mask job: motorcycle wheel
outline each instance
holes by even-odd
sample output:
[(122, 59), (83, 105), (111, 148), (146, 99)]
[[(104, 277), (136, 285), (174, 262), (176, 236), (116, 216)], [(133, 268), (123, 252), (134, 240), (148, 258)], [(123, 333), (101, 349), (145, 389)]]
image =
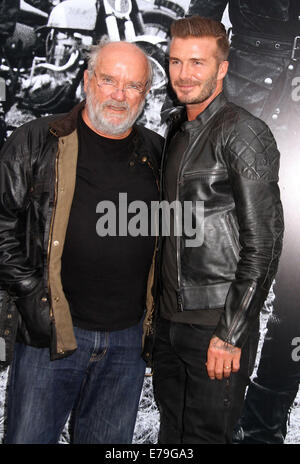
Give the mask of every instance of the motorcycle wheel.
[(163, 88), (167, 84), (168, 78), (167, 80), (166, 65), (166, 57), (163, 49), (158, 46), (140, 39), (137, 37), (135, 41), (144, 51), (149, 57), (152, 63), (153, 71), (153, 78), (151, 90), (155, 90)]
[(175, 18), (174, 16), (163, 13), (159, 11), (144, 11), (142, 14), (145, 30), (147, 35), (158, 37), (166, 41), (169, 37), (169, 32), (171, 24)]

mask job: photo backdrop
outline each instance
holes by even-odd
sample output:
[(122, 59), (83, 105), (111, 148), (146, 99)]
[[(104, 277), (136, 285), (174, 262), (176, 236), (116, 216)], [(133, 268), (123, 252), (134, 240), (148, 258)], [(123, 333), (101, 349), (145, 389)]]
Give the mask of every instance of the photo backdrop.
[[(44, 115), (68, 111), (72, 106), (83, 98), (82, 79), (89, 47), (105, 33), (113, 40), (124, 39), (138, 43), (150, 55), (155, 71), (154, 85), (149, 96), (140, 122), (164, 135), (166, 127), (161, 121), (161, 109), (166, 97), (167, 87), (166, 58), (170, 23), (190, 12), (213, 17), (221, 14), (222, 20), (229, 32), (232, 27), (227, 4), (235, 2), (198, 0), (194, 1), (184, 0), (126, 0), (119, 2), (112, 0), (51, 0), (0, 0), (0, 145), (15, 128), (32, 119)], [(225, 81), (225, 92), (230, 99), (262, 118), (269, 124), (274, 134), (281, 152), (280, 184), (285, 218), (284, 248), (276, 281), (262, 312), (260, 351), (263, 344), (267, 320), (271, 321), (271, 335), (277, 341), (264, 351), (268, 366), (268, 378), (273, 380), (278, 389), (289, 390), (298, 388), (300, 365), (300, 324), (299, 320), (300, 276), (300, 184), (299, 180), (300, 164), (299, 134), (300, 112), (300, 39), (295, 42), (295, 53), (293, 59), (278, 61), (272, 54), (263, 56), (263, 66), (247, 55), (237, 51), (239, 38), (233, 39), (230, 60), (230, 72)], [(253, 20), (264, 16), (285, 28), (289, 20), (288, 13), (293, 14), (293, 28), (298, 19), (300, 32), (300, 2), (285, 0), (264, 1), (234, 0), (244, 14), (252, 14)], [(159, 416), (153, 400), (151, 377), (147, 377), (145, 381), (135, 433), (135, 443), (155, 443), (159, 424)], [(300, 443), (300, 410), (298, 393), (292, 405), (291, 423), (289, 427), (286, 443)], [(1, 373), (1, 388), (0, 401), (2, 434), (7, 370)], [(61, 438), (62, 442), (68, 442), (67, 426)], [(248, 72), (243, 74), (242, 62)]]

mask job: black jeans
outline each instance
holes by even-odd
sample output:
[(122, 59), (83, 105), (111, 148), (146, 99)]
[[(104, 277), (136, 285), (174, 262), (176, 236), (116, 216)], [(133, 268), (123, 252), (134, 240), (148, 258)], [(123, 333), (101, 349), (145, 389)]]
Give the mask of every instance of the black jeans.
[(243, 405), (245, 390), (253, 369), (259, 336), (258, 327), (253, 331), (242, 351), (240, 370), (232, 375), (227, 379), (219, 380), (211, 380), (208, 376), (205, 365), (208, 346), (214, 331), (214, 327), (204, 327), (190, 324), (176, 323), (161, 319), (157, 323), (153, 362), (153, 378), (154, 396), (160, 412), (160, 422), (159, 443), (166, 444), (214, 444), (231, 443), (233, 430), (239, 417)]

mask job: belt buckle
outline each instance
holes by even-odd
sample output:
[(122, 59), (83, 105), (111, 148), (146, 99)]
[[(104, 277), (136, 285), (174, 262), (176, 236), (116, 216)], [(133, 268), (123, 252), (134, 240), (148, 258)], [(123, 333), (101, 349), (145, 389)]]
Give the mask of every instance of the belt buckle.
[(295, 36), (293, 44), (293, 46), (291, 58), (292, 60), (296, 61), (300, 60), (300, 36)]

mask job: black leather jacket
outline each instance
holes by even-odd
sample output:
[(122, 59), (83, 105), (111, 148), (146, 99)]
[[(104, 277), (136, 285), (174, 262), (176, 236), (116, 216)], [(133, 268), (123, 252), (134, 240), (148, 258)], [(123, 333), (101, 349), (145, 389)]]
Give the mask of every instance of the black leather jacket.
[[(204, 240), (202, 245), (197, 247), (187, 247), (184, 233), (177, 241), (178, 305), (184, 311), (212, 308), (226, 308), (214, 334), (235, 346), (243, 346), (251, 327), (256, 321), (268, 293), (276, 272), (281, 251), (283, 234), (283, 216), (278, 185), (279, 153), (274, 139), (266, 124), (243, 109), (229, 102), (221, 93), (212, 102), (189, 126), (190, 138), (189, 146), (182, 159), (177, 180), (177, 198), (183, 205), (184, 201), (204, 201)], [(175, 111), (172, 116), (171, 126), (167, 139), (167, 143), (183, 122), (185, 115)], [(162, 174), (161, 185), (165, 183)], [(194, 217), (195, 224), (198, 217)]]
[[(63, 293), (60, 277), (60, 260), (75, 184), (77, 152), (77, 134), (76, 130), (78, 113), (83, 107), (83, 103), (78, 105), (68, 114), (41, 118), (23, 125), (14, 132), (3, 147), (0, 154), (0, 348), (0, 361), (7, 363), (11, 361), (16, 331), (18, 340), (30, 345), (40, 347), (50, 346), (51, 360), (66, 356), (76, 349), (76, 341), (73, 334), (73, 328), (68, 305)], [(136, 134), (134, 140), (133, 162), (145, 163), (152, 171), (158, 181), (159, 165), (163, 138), (143, 126), (135, 126)]]

